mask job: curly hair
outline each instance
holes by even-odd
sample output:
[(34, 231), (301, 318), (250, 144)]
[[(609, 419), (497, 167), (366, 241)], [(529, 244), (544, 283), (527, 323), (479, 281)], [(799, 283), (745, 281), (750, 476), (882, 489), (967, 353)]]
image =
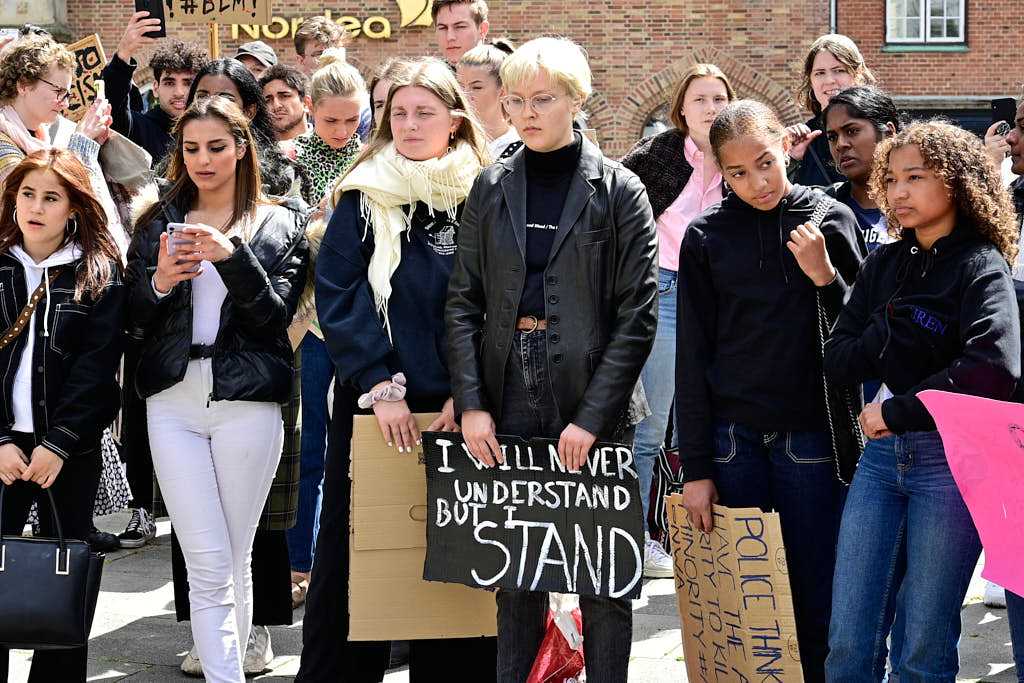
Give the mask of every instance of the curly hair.
[(72, 53), (63, 45), (46, 36), (34, 34), (21, 38), (6, 48), (0, 61), (0, 101), (12, 101), (18, 96), (18, 83), (34, 83), (45, 77), (50, 68), (57, 67), (68, 70), (75, 69), (75, 59)]
[(876, 150), (869, 183), (869, 192), (886, 216), (889, 232), (895, 237), (902, 237), (903, 230), (887, 199), (885, 181), (889, 168), (890, 155), (894, 150), (910, 145), (917, 147), (927, 167), (940, 178), (951, 195), (956, 209), (958, 224), (969, 226), (996, 247), (1012, 267), (1018, 253), (1018, 233), (1015, 210), (1010, 194), (1003, 185), (1000, 173), (979, 139), (971, 133), (944, 120), (934, 119), (914, 123), (895, 135), (880, 142)]
[(179, 40), (175, 40), (163, 45), (154, 52), (149, 62), (155, 81), (159, 81), (164, 72), (181, 72), (198, 73), (209, 61), (208, 53), (195, 43), (189, 43)]

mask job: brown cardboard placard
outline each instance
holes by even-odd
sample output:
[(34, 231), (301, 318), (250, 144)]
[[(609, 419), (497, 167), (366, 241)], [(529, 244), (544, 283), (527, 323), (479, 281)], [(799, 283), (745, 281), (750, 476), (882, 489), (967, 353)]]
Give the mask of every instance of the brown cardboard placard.
[(802, 683), (803, 679), (786, 559), (778, 513), (765, 513), (756, 508), (731, 508), (713, 506), (714, 530), (707, 535), (691, 525), (679, 494), (666, 497), (679, 612), (683, 627), (684, 660), (689, 680), (773, 680)]
[[(375, 416), (356, 416), (354, 420), (351, 463), (352, 473), (352, 527), (350, 531), (350, 574), (349, 581), (350, 641), (399, 640), (488, 636), (496, 635), (496, 607), (493, 593), (458, 585), (423, 581), (423, 572), (426, 549), (426, 483), (422, 450), (409, 454), (400, 454), (384, 443)], [(416, 415), (421, 430), (426, 427), (437, 415)]]
[(107, 62), (99, 35), (94, 33), (66, 46), (75, 56), (75, 69), (70, 90), (71, 94), (64, 116), (73, 121), (79, 121), (96, 97), (96, 90), (95, 81), (100, 79), (100, 75)]
[(252, 24), (267, 25), (272, 21), (271, 0), (171, 0), (167, 15), (168, 23), (206, 23), (215, 22), (225, 24)]

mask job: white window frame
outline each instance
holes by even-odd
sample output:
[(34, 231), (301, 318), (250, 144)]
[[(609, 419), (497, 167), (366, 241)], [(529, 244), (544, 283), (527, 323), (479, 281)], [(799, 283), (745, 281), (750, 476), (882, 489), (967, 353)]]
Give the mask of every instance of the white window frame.
[(920, 11), (920, 25), (919, 38), (910, 38), (893, 35), (891, 28), (895, 21), (905, 21), (906, 17), (892, 17), (890, 13), (890, 0), (886, 0), (885, 8), (886, 30), (886, 43), (891, 44), (962, 44), (966, 42), (966, 0), (959, 0), (960, 35), (953, 37), (931, 37), (930, 22), (930, 0), (905, 0), (909, 3), (916, 2)]

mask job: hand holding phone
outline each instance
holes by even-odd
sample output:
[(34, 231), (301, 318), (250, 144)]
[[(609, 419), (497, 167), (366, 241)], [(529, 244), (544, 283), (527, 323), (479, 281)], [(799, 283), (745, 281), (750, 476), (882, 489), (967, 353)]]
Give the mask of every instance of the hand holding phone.
[[(194, 241), (190, 239), (185, 231), (195, 226), (187, 223), (169, 223), (166, 228), (167, 240), (167, 251), (169, 256), (175, 256), (193, 253), (193, 249), (185, 249), (194, 245)], [(192, 266), (184, 271), (190, 273), (198, 273), (200, 269), (200, 263), (196, 261), (175, 260), (178, 265), (192, 263)]]
[(135, 11), (140, 12), (144, 11), (149, 13), (148, 19), (158, 19), (160, 23), (154, 30), (147, 31), (144, 35), (150, 38), (159, 38), (166, 37), (165, 15), (164, 10), (164, 0), (135, 0)]

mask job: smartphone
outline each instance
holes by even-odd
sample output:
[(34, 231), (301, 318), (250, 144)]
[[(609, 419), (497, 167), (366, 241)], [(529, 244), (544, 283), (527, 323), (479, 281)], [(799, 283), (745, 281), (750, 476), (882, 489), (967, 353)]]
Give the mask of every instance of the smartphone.
[(992, 122), (1004, 121), (1012, 127), (1014, 123), (1017, 106), (1016, 100), (1010, 96), (1006, 98), (998, 98), (991, 101)]
[(149, 11), (149, 18), (155, 18), (160, 19), (161, 23), (159, 28), (155, 30), (147, 32), (145, 35), (152, 38), (161, 38), (166, 37), (166, 24), (164, 8), (164, 0), (134, 0), (135, 8), (135, 12), (144, 11)]
[[(177, 246), (189, 243), (189, 240), (177, 236), (178, 233), (192, 226), (186, 223), (172, 223), (167, 224), (166, 231), (168, 238), (167, 246), (169, 255), (175, 255)], [(187, 272), (197, 272), (201, 265), (197, 263)]]

